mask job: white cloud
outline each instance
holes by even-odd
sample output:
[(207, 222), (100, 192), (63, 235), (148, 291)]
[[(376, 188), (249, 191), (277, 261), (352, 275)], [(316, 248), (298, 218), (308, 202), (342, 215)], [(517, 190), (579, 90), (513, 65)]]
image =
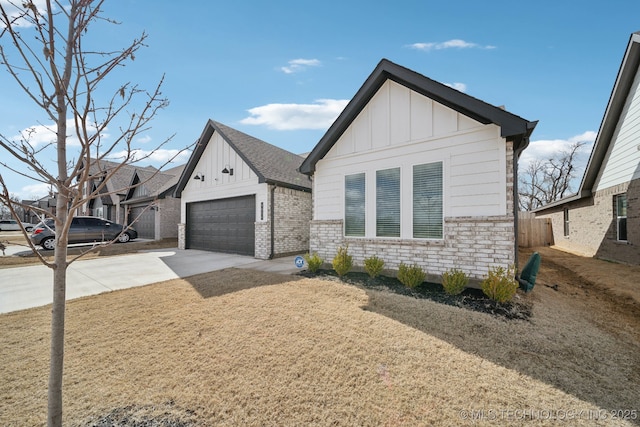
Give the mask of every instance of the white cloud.
[(45, 183), (39, 183), (23, 186), (20, 191), (19, 194), (23, 200), (26, 199), (35, 199), (43, 197), (50, 193), (50, 185)]
[[(18, 9), (14, 4), (19, 3), (14, 1), (6, 0), (0, 0), (0, 4), (4, 7), (10, 19), (18, 18), (21, 14), (22, 9)], [(44, 14), (46, 10), (46, 0), (31, 0), (41, 14)], [(14, 22), (14, 26), (21, 27), (31, 27), (34, 25), (27, 20), (23, 19), (19, 19)], [(5, 26), (3, 22), (0, 22), (0, 28), (4, 28)], [(53, 7), (53, 11), (57, 10), (54, 4)], [(23, 5), (21, 1), (19, 4)]]
[(571, 145), (577, 142), (585, 142), (586, 144), (579, 150), (579, 160), (585, 161), (591, 151), (592, 147), (598, 133), (591, 131), (587, 131), (583, 133), (566, 139), (539, 140), (531, 141), (529, 145), (524, 151), (520, 157), (519, 162), (521, 168), (526, 166), (532, 161), (537, 159), (544, 160), (550, 159), (558, 153), (563, 151), (569, 149)]
[(310, 67), (316, 67), (321, 65), (320, 61), (316, 59), (296, 59), (288, 61), (288, 66), (284, 66), (279, 69), (287, 74), (297, 73), (305, 70)]
[(453, 82), (455, 83), (444, 83), (445, 85), (453, 88), (461, 92), (466, 92), (467, 87), (466, 84), (458, 82)]
[(408, 46), (409, 48), (417, 50), (426, 51), (448, 49), (467, 49), (471, 48), (482, 49), (494, 49), (497, 47), (490, 45), (480, 45), (476, 43), (467, 42), (463, 40), (459, 39), (454, 39), (443, 42), (413, 43)]
[[(15, 135), (12, 139), (16, 141), (23, 141), (35, 148), (49, 144), (55, 144), (57, 136), (57, 126), (54, 124), (50, 125), (37, 125), (31, 126), (20, 131), (18, 135)], [(67, 131), (68, 135), (66, 140), (68, 146), (79, 146), (81, 145), (75, 133), (75, 123), (73, 119), (69, 119), (67, 122)], [(96, 126), (89, 126), (87, 130), (90, 132), (96, 132)], [(100, 136), (106, 139), (109, 135), (104, 133)]]
[[(177, 149), (166, 149), (146, 150), (136, 149), (132, 151), (132, 157), (133, 161), (139, 161), (144, 165), (152, 164), (156, 166), (160, 166), (171, 160), (172, 163), (177, 164), (186, 163), (192, 152), (188, 150), (181, 151)], [(119, 152), (115, 152), (108, 156), (109, 159), (115, 161), (121, 161), (125, 159), (127, 155), (127, 151), (121, 151)]]
[(320, 99), (311, 104), (269, 104), (253, 108), (247, 111), (252, 115), (240, 121), (241, 123), (249, 125), (264, 125), (271, 129), (282, 130), (321, 129), (326, 129), (332, 124), (348, 103), (349, 100)]
[(140, 137), (135, 140), (139, 143), (145, 144), (150, 142), (152, 139), (150, 136), (146, 135), (141, 137)]

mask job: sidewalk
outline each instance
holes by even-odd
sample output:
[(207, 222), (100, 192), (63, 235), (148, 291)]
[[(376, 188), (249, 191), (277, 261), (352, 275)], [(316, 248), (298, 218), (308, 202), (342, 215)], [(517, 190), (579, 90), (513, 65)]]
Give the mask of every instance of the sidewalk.
[[(95, 294), (144, 285), (232, 267), (243, 268), (286, 274), (292, 274), (300, 270), (294, 264), (295, 256), (266, 260), (258, 260), (253, 257), (194, 250), (163, 249), (132, 254), (76, 261), (70, 265), (67, 271), (67, 300)], [(53, 271), (44, 265), (0, 269), (0, 313), (4, 313), (51, 304)]]

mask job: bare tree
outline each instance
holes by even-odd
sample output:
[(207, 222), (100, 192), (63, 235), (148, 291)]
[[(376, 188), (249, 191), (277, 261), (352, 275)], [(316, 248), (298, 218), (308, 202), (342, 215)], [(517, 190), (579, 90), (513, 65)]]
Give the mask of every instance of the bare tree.
[[(3, 159), (0, 163), (9, 171), (51, 186), (56, 196), (55, 224), (56, 238), (53, 262), (47, 262), (36, 250), (41, 262), (53, 269), (53, 301), (51, 331), (51, 349), (47, 422), (49, 426), (60, 426), (62, 422), (62, 387), (64, 352), (66, 273), (70, 262), (67, 257), (68, 233), (74, 213), (98, 195), (110, 177), (118, 171), (118, 167), (104, 171), (103, 183), (94, 187), (86, 185), (91, 178), (89, 164), (111, 157), (117, 152), (125, 152), (119, 160), (121, 166), (142, 160), (135, 157), (134, 137), (147, 129), (150, 122), (169, 102), (161, 95), (162, 77), (154, 90), (148, 92), (129, 82), (115, 85), (107, 77), (134, 59), (138, 50), (143, 47), (147, 36), (145, 32), (125, 48), (114, 50), (93, 46), (86, 36), (94, 23), (117, 25), (115, 21), (102, 17), (103, 0), (45, 0), (37, 4), (30, 0), (0, 0), (0, 62), (34, 106), (33, 112), (44, 116), (42, 124), (51, 130), (52, 142), (43, 146), (32, 143), (33, 132), (24, 132), (18, 139), (0, 134), (0, 148), (20, 165), (10, 164)], [(0, 196), (15, 217), (15, 204), (9, 203), (10, 195), (0, 173)], [(104, 138), (105, 131), (110, 124), (119, 130), (113, 139)], [(50, 158), (55, 157), (54, 169), (50, 170)], [(68, 144), (68, 138), (74, 138), (73, 147)]]
[(10, 202), (13, 206), (14, 211), (16, 214), (16, 220), (23, 220), (24, 209), (23, 209), (20, 197), (16, 194), (9, 194), (7, 198), (0, 197), (0, 219), (9, 219), (12, 215), (9, 205)]
[(536, 159), (529, 163), (519, 174), (518, 184), (519, 204), (521, 210), (528, 211), (561, 199), (572, 193), (572, 181), (577, 177), (578, 169), (576, 163), (579, 152), (586, 142), (580, 141), (571, 144), (569, 148), (561, 151), (554, 156), (546, 160)]

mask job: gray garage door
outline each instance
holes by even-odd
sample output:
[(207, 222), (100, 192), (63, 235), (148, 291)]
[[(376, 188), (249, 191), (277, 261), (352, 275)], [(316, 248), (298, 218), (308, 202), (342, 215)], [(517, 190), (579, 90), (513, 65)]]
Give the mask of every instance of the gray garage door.
[(132, 225), (138, 233), (139, 238), (155, 239), (155, 211), (150, 209), (145, 211), (143, 207), (138, 207), (136, 208), (132, 208), (129, 215), (129, 223), (136, 221)]
[(191, 203), (187, 204), (187, 217), (186, 244), (187, 248), (240, 254), (253, 256), (255, 247), (255, 195)]

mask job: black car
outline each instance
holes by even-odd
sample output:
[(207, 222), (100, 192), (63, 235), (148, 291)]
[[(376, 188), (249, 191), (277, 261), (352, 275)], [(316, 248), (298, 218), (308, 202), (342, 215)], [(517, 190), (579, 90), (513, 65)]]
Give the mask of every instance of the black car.
[[(79, 216), (73, 218), (69, 231), (68, 240), (69, 244), (76, 243), (109, 242), (115, 240), (121, 243), (125, 243), (138, 237), (136, 230), (128, 226), (124, 226), (98, 217)], [(30, 239), (35, 245), (39, 245), (46, 250), (52, 250), (55, 246), (55, 224), (53, 219), (49, 219), (36, 225), (33, 229)]]

